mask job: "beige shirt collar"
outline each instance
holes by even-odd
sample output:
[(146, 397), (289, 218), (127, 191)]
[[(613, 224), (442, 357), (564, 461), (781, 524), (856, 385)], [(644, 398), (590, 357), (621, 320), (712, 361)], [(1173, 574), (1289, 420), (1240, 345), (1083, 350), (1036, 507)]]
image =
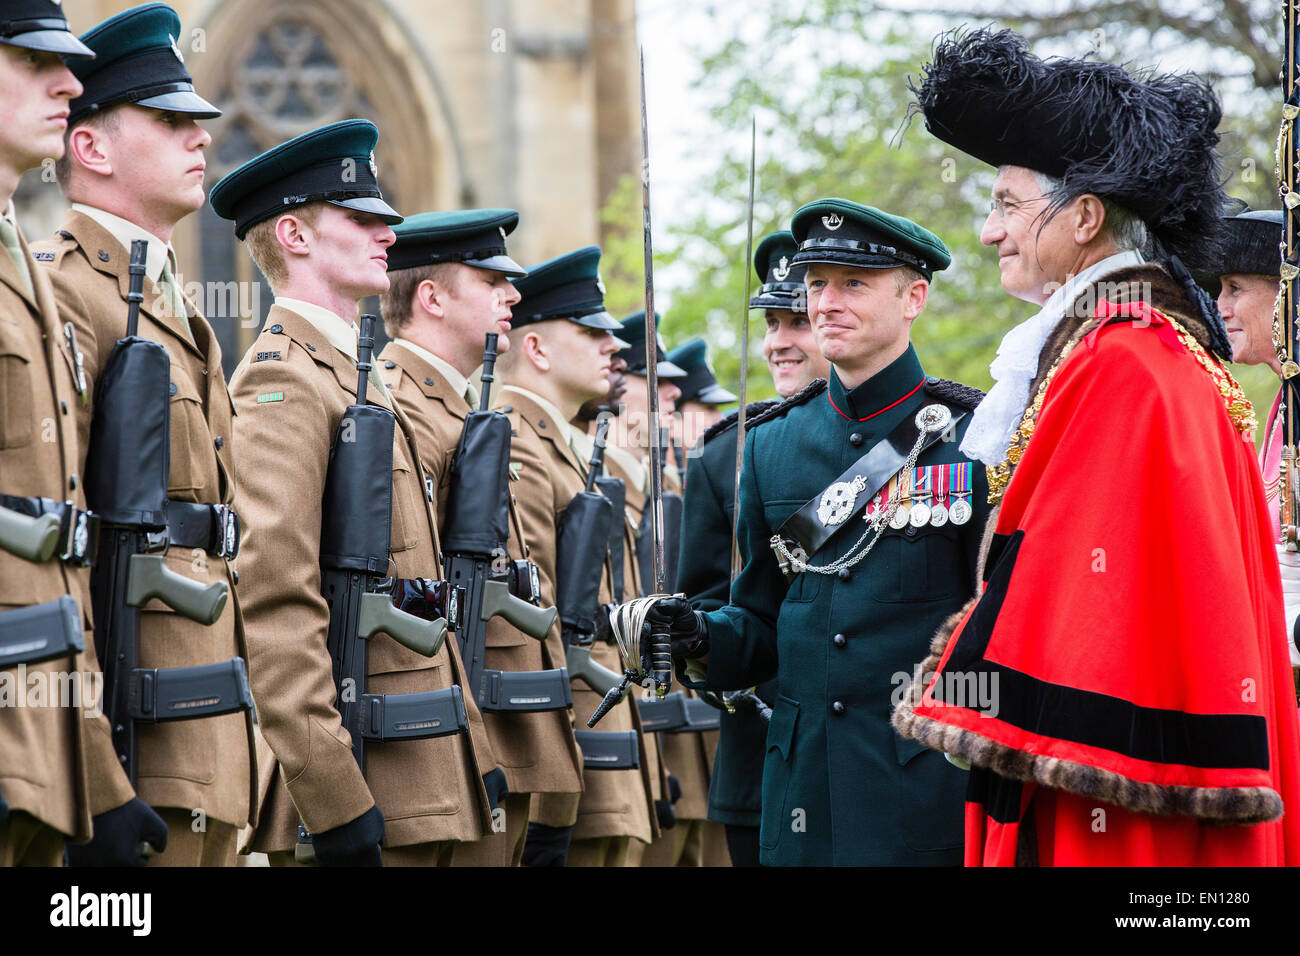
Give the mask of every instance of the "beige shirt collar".
[(132, 240), (144, 240), (148, 244), (146, 258), (146, 274), (155, 284), (159, 281), (165, 266), (170, 262), (173, 275), (177, 275), (175, 252), (171, 246), (137, 225), (116, 215), (83, 203), (72, 203), (72, 209), (85, 215), (95, 221), (113, 236), (125, 250), (130, 250)]
[(505, 385), (499, 390), (502, 394), (512, 392), (524, 396), (535, 403), (552, 418), (561, 438), (572, 450), (573, 446), (571, 434), (573, 430), (569, 423), (562, 415), (553, 403), (539, 395), (527, 389), (514, 385)]
[[(354, 366), (358, 360), (358, 343), (359, 331), (355, 323), (349, 323), (328, 309), (306, 301), (277, 295), (272, 303), (300, 315), (322, 334), (330, 344), (350, 360)], [(373, 361), (369, 377), (371, 395), (382, 405), (389, 406), (387, 390)]]
[(627, 475), (632, 487), (643, 495), (650, 495), (650, 473), (646, 461), (638, 458), (626, 450), (609, 444), (606, 448), (606, 455), (618, 464)]
[(473, 388), (468, 379), (464, 376), (452, 365), (421, 346), (399, 337), (391, 340), (396, 344), (405, 348), (435, 368), (443, 377), (457, 394), (463, 395), (471, 408), (477, 407), (479, 398), (477, 390)]

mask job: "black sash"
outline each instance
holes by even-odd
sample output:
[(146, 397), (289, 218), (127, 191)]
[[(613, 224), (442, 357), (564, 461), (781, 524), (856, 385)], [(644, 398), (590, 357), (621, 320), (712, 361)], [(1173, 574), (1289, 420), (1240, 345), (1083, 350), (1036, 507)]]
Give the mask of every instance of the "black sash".
[[(781, 538), (802, 548), (810, 559), (833, 535), (860, 514), (878, 491), (903, 467), (920, 432), (913, 415), (909, 415), (886, 437), (877, 443), (843, 473), (786, 520), (777, 532)], [(859, 476), (866, 481), (866, 489), (856, 497), (851, 514), (838, 524), (828, 526), (823, 524), (817, 514), (822, 498), (830, 487), (839, 482), (852, 483)], [(968, 412), (963, 409), (948, 408), (952, 411), (952, 422), (942, 430), (928, 433), (921, 447), (921, 454), (946, 434), (952, 432)]]

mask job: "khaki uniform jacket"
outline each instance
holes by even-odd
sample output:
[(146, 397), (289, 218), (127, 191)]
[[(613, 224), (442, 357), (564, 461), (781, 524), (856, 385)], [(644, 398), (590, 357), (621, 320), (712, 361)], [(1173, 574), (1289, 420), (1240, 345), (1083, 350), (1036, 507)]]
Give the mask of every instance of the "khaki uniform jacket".
[[(445, 520), (451, 465), (470, 407), (433, 366), (407, 348), (390, 342), (381, 354), (378, 366), (393, 398), (411, 421), (422, 462), (434, 489), (439, 527)], [(511, 793), (579, 793), (582, 788), (582, 759), (573, 734), (571, 713), (563, 710), (532, 713), (483, 713), (498, 764), (504, 769)], [(544, 643), (526, 635), (498, 617), (488, 622), (486, 637), (486, 667), (506, 671), (531, 671), (564, 667), (564, 657), (558, 624)], [(512, 530), (510, 550), (513, 557), (526, 556), (528, 546), (521, 547), (517, 519)]]
[[(706, 818), (710, 777), (709, 773), (718, 737), (716, 730), (703, 733), (660, 733), (655, 735), (666, 771), (677, 778), (683, 794), (673, 808), (676, 818), (684, 820)], [(652, 569), (636, 567), (635, 540), (643, 518), (647, 497), (638, 487), (633, 487), (615, 458), (607, 458), (607, 473), (622, 479), (627, 487), (627, 527), (632, 546), (624, 561), (629, 569), (635, 568), (636, 582), (646, 582), (645, 591), (652, 590)], [(681, 494), (681, 486), (665, 472), (665, 490)], [(640, 594), (642, 589), (634, 588), (628, 592), (628, 601)], [(684, 690), (674, 677), (670, 692)], [(685, 692), (689, 698), (696, 695), (689, 688)]]
[[(119, 807), (134, 795), (114, 752), (107, 718), (82, 707), (80, 693), (69, 706), (16, 706), (36, 701), (27, 690), (42, 681), (47, 689), (55, 687), (52, 677), (72, 671), (80, 674), (80, 680), (97, 687), (99, 666), (94, 653), (88, 570), (73, 569), (56, 560), (35, 564), (0, 549), (0, 612), (74, 595), (82, 611), (86, 651), (70, 664), (65, 658), (27, 667), (21, 684), (17, 667), (0, 671), (0, 694), (13, 696), (0, 707), (0, 793), (12, 811), (24, 811), (76, 840), (90, 839), (92, 813)], [(74, 411), (79, 402), (75, 387), (74, 359), (67, 346), (48, 277), (31, 259), (25, 241), (21, 241), (36, 295), (29, 295), (10, 256), (0, 251), (0, 493), (24, 497), (44, 496), (84, 506)]]
[[(512, 440), (511, 467), (519, 474), (518, 505), (525, 538), (530, 542), (530, 557), (538, 566), (543, 605), (554, 604), (556, 593), (557, 529), (570, 502), (585, 486), (585, 470), (549, 414), (524, 395), (509, 391), (497, 399), (498, 406), (512, 407), (509, 415), (516, 438)], [(583, 792), (578, 803), (573, 840), (623, 835), (648, 842), (659, 832), (654, 816), (649, 761), (642, 736), (642, 758), (640, 770), (603, 770), (583, 773)], [(599, 731), (624, 731), (641, 727), (630, 693), (625, 701), (612, 709), (595, 729)], [(575, 725), (582, 729), (602, 698), (576, 678), (572, 684)], [(592, 658), (617, 673), (623, 673), (616, 646), (598, 642), (593, 648)], [(564, 816), (554, 809), (561, 801), (542, 801), (538, 821), (554, 826), (575, 823), (571, 810), (565, 822), (554, 822)], [(564, 660), (559, 620), (547, 641), (554, 659)], [(600, 597), (602, 604), (613, 600), (608, 562)]]
[[(351, 753), (351, 737), (339, 718), (327, 640), (329, 610), (320, 590), (319, 551), (323, 496), (330, 450), (341, 415), (356, 399), (356, 371), (353, 361), (333, 347), (307, 319), (281, 306), (273, 306), (262, 331), (234, 373), (230, 386), (235, 404), (237, 506), (244, 522), (244, 542), (237, 560), (248, 635), (250, 675), (262, 732), (276, 759), (273, 766), (260, 768), (266, 801), (252, 848), (267, 851), (292, 849), (299, 817), (316, 834), (349, 823), (376, 804), (384, 815), (388, 847), (447, 840), (476, 841), (488, 831), (491, 821), (481, 774), (493, 768), (491, 748), (471, 694), (464, 694), (471, 725), (470, 734), (366, 746), (367, 770), (364, 778)], [(391, 575), (440, 578), (431, 511), (409, 421), (398, 409), (393, 454)], [(452, 638), (431, 659), (411, 651), (383, 634), (369, 641), (367, 693), (406, 693), (443, 689), (462, 681), (462, 666)], [(370, 389), (368, 403), (387, 406), (388, 398)]]
[[(189, 318), (172, 315), (156, 285), (146, 278), (138, 325), (139, 336), (164, 345), (171, 367), (169, 499), (193, 503), (234, 503), (235, 491), (232, 479), (232, 406), (224, 378), (220, 348), (212, 328), (193, 303), (186, 302)], [(138, 726), (137, 790), (149, 805), (203, 810), (206, 816), (239, 827), (255, 817), (257, 789), (252, 713)], [(96, 386), (117, 341), (126, 334), (129, 253), (100, 223), (74, 210), (65, 219), (59, 238), (32, 245), (52, 282), (61, 317), (74, 323), (90, 396), (89, 404), (76, 403), (77, 432), (83, 456), (88, 449)], [(203, 549), (171, 546), (166, 555), (170, 570), (204, 584), (225, 580), (231, 592), (221, 617), (210, 628), (191, 620), (155, 600), (144, 606), (140, 624), (140, 663), (147, 668), (203, 665), (247, 656), (238, 594), (227, 559), (208, 555)]]

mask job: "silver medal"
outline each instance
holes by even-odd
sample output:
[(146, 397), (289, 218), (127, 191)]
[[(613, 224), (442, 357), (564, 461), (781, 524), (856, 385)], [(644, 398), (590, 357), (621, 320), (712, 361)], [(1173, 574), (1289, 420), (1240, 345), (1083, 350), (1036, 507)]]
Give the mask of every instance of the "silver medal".
[(949, 513), (947, 508), (941, 503), (935, 503), (930, 510), (930, 524), (936, 527), (940, 527), (946, 524), (949, 519)]
[(963, 525), (970, 520), (972, 513), (972, 509), (969, 503), (963, 499), (959, 498), (953, 502), (950, 508), (950, 517), (952, 522), (957, 525)]
[(831, 527), (844, 522), (852, 514), (855, 501), (859, 492), (865, 489), (866, 483), (864, 477), (858, 476), (851, 482), (836, 482), (826, 489), (817, 510), (818, 517), (824, 526)]
[(894, 512), (890, 522), (890, 527), (896, 530), (901, 530), (909, 525), (910, 521), (910, 509), (905, 505), (900, 503)]
[(922, 527), (928, 523), (930, 519), (930, 506), (919, 502), (911, 507), (910, 512), (910, 522), (911, 526), (918, 528)]

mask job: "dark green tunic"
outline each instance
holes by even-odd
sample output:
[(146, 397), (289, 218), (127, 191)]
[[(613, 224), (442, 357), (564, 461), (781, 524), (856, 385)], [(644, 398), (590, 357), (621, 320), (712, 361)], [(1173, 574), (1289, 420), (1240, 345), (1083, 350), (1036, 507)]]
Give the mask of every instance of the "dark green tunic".
[[(978, 547), (989, 508), (983, 467), (972, 465), (974, 515), (967, 524), (887, 529), (865, 560), (841, 575), (802, 574), (787, 586), (768, 541), (791, 514), (824, 489), (903, 419), (936, 401), (912, 347), (905, 354), (868, 381), (847, 393), (832, 370), (828, 388), (756, 426), (747, 437), (741, 488), (740, 545), (745, 566), (732, 588), (730, 605), (706, 615), (711, 647), (705, 686), (718, 690), (748, 687), (775, 677), (780, 685), (768, 731), (762, 793), (761, 860), (765, 865), (959, 865), (962, 857), (965, 774), (922, 745), (899, 737), (890, 726), (890, 714), (939, 625), (973, 594)], [(865, 527), (860, 517), (846, 523), (811, 560), (822, 566), (846, 553)], [(935, 442), (920, 458), (920, 466), (965, 460), (958, 449), (970, 415), (956, 428), (956, 440)]]
[[(688, 464), (681, 541), (676, 590), (686, 594), (696, 609), (710, 612), (726, 605), (729, 600), (736, 449), (736, 415), (732, 415), (708, 430)], [(739, 704), (735, 714), (721, 713), (719, 737), (710, 779), (708, 818), (727, 825), (756, 828), (760, 825), (762, 779), (767, 723), (747, 704)], [(756, 688), (760, 698), (769, 703), (776, 699), (776, 680), (770, 680)], [(774, 400), (751, 404), (747, 410), (749, 418), (779, 402)]]

